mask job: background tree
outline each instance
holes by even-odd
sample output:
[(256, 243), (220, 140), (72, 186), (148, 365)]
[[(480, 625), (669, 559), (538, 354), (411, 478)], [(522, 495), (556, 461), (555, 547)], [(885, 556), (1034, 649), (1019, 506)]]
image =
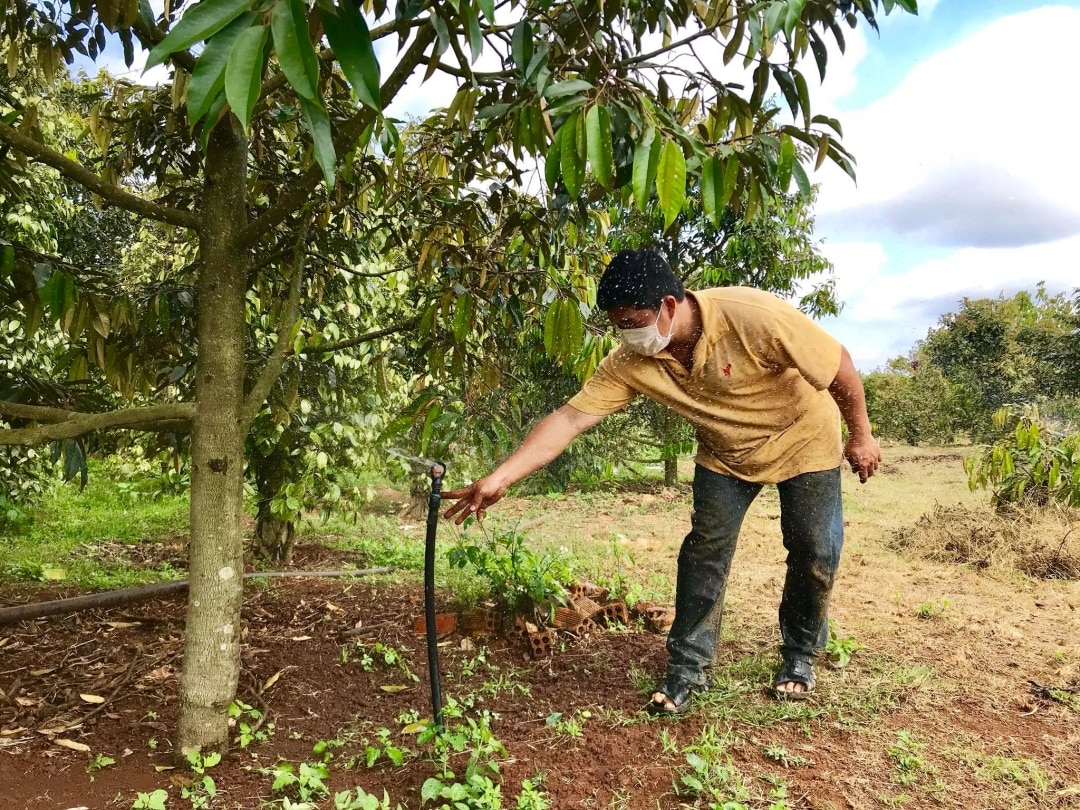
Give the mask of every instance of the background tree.
[(928, 362), (925, 356), (914, 351), (906, 358), (895, 358), (889, 362), (887, 368), (864, 374), (862, 378), (866, 393), (868, 413), (876, 435), (882, 438), (906, 442), (912, 446), (920, 443), (953, 444), (961, 430), (963, 416), (959, 394), (954, 385), (947, 381), (939, 367)]
[[(0, 444), (33, 445), (108, 428), (191, 429), (190, 581), (177, 750), (220, 748), (227, 744), (227, 715), (239, 675), (244, 445), (254, 420), (298, 345), (293, 337), (305, 283), (303, 255), (331, 221), (347, 176), (365, 177), (365, 205), (379, 205), (401, 188), (375, 168), (388, 155), (399, 172), (405, 156), (398, 127), (381, 113), (420, 66), (454, 76), (461, 84), (444, 117), (455, 131), (453, 161), (443, 159), (448, 199), (469, 194), (486, 166), (519, 176), (518, 161), (542, 155), (553, 207), (565, 217), (587, 222), (587, 199), (631, 187), (641, 208), (655, 191), (669, 224), (684, 207), (687, 175), (699, 177), (703, 211), (714, 220), (732, 204), (749, 220), (792, 180), (808, 189), (803, 160), (831, 159), (851, 171), (836, 121), (812, 114), (800, 60), (811, 55), (824, 76), (826, 31), (842, 44), (841, 20), (874, 24), (877, 9), (915, 8), (910, 0), (685, 4), (680, 2), (517, 4), (476, 3), (401, 3), (389, 21), (385, 5), (293, 0), (215, 0), (173, 5), (159, 18), (137, 2), (12, 0), (0, 15), (0, 40), (7, 65), (37, 64), (50, 102), (56, 97), (61, 61), (71, 62), (77, 50), (95, 58), (115, 34), (131, 64), (137, 49), (149, 51), (148, 66), (167, 64), (171, 80), (154, 88), (115, 82), (85, 95), (87, 125), (73, 144), (61, 141), (37, 98), (4, 102), (0, 122), (5, 167), (40, 162), (109, 204), (156, 225), (177, 248), (154, 297), (133, 296), (120, 320), (92, 295), (88, 268), (53, 271), (41, 287), (19, 289), (24, 318), (45, 310), (41, 292), (49, 289), (49, 315), (93, 363), (131, 405), (108, 412), (77, 412), (44, 402), (0, 406), (0, 415), (38, 421), (36, 426), (0, 431)], [(473, 254), (451, 234), (397, 227), (421, 247), (416, 274), (453, 280), (420, 310), (422, 333), (452, 322), (453, 348), (428, 351), (432, 371), (469, 376), (468, 337), (489, 328), (483, 316), (508, 309), (499, 269), (508, 254), (539, 269), (531, 289), (588, 290), (588, 269), (566, 254), (563, 232), (537, 243), (515, 236), (528, 217), (494, 208), (501, 227), (491, 233), (503, 256)], [(704, 68), (689, 70), (668, 58), (677, 49), (692, 49), (708, 39), (723, 46), (723, 65), (740, 58), (753, 80), (730, 83)], [(544, 318), (556, 320), (555, 354), (572, 354), (581, 329), (580, 299), (550, 299)], [(138, 337), (156, 340), (179, 361), (167, 375), (135, 362)], [(274, 349), (265, 357), (248, 352), (250, 306), (265, 314)], [(761, 107), (772, 83), (779, 86), (797, 123), (779, 124)], [(380, 72), (373, 42), (397, 36), (401, 48), (385, 78)], [(471, 67), (487, 48), (499, 57), (500, 69), (482, 72)], [(161, 315), (171, 295), (186, 310), (178, 319)], [(645, 44), (662, 32), (665, 42), (651, 51)], [(131, 317), (154, 311), (159, 323)], [(25, 279), (24, 264), (5, 265)]]

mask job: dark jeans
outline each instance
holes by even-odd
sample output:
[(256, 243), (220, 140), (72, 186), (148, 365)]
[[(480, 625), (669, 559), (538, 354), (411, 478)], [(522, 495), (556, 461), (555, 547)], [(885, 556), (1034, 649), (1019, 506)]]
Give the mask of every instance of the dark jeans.
[[(697, 466), (693, 485), (694, 507), (691, 530), (684, 540), (678, 560), (675, 619), (668, 636), (669, 676), (680, 677), (700, 686), (708, 685), (706, 669), (713, 663), (719, 636), (727, 579), (740, 528), (747, 510), (762, 487)], [(787, 552), (787, 572), (779, 612), (782, 652), (811, 656), (826, 645), (828, 638), (828, 605), (843, 543), (843, 523), (839, 469), (801, 474), (778, 484), (783, 542)]]

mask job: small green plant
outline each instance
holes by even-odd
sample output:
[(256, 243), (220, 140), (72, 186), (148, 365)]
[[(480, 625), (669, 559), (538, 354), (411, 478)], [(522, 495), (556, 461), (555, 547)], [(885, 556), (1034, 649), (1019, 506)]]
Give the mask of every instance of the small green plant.
[(1022, 504), (1042, 506), (1054, 501), (1071, 508), (1080, 507), (1080, 433), (1056, 436), (1043, 422), (1035, 405), (1005, 406), (992, 415), (994, 424), (1003, 434), (993, 445), (984, 445), (964, 461), (964, 468), (968, 474), (970, 490), (980, 489), (991, 489), (993, 505), (999, 508)]
[(373, 672), (377, 666), (398, 669), (408, 680), (419, 681), (418, 677), (412, 672), (404, 658), (398, 650), (392, 646), (377, 642), (373, 645), (369, 646), (359, 641), (341, 648), (341, 664), (348, 664), (357, 656), (355, 660), (365, 672)]
[(131, 807), (131, 810), (166, 810), (166, 804), (168, 797), (167, 791), (163, 789), (157, 789), (149, 793), (139, 792)]
[(922, 758), (921, 753), (925, 748), (925, 744), (915, 740), (907, 730), (898, 731), (897, 740), (889, 747), (888, 752), (889, 756), (895, 763), (896, 772), (894, 777), (896, 781), (902, 784), (909, 785), (917, 781), (922, 773), (927, 767), (925, 762)]
[(554, 728), (559, 735), (568, 738), (579, 738), (583, 736), (582, 724), (593, 716), (587, 709), (575, 713), (568, 717), (559, 712), (554, 712), (546, 718), (545, 722), (548, 727)]
[(800, 756), (791, 754), (784, 746), (778, 745), (771, 745), (765, 747), (763, 752), (765, 757), (781, 764), (786, 768), (808, 765), (808, 760)]
[(333, 810), (395, 810), (401, 810), (401, 804), (396, 805), (392, 809), (389, 797), (385, 790), (381, 801), (375, 796), (366, 792), (358, 786), (354, 791), (344, 791), (334, 794), (334, 801)]
[[(499, 716), (486, 711), (481, 712), (478, 717), (465, 716), (464, 705), (449, 696), (443, 708), (443, 728), (430, 723), (418, 737), (418, 743), (432, 743), (432, 757), (437, 773), (425, 781), (421, 790), (422, 802), (442, 802), (436, 805), (439, 810), (499, 810), (502, 802), (500, 786), (490, 777), (498, 775), (500, 767), (496, 757), (506, 757), (506, 751), (501, 742), (494, 737), (489, 724)], [(468, 758), (463, 778), (459, 778), (449, 766), (453, 756), (467, 752)]]
[(550, 800), (542, 790), (542, 776), (538, 775), (531, 780), (527, 779), (523, 780), (517, 804), (517, 810), (548, 810), (551, 806)]
[(325, 783), (329, 773), (325, 762), (309, 763), (301, 763), (298, 768), (289, 762), (279, 762), (267, 773), (274, 778), (271, 788), (273, 792), (287, 794), (284, 798), (285, 807), (297, 808), (292, 802), (293, 796), (305, 805), (309, 805), (328, 796), (329, 790)]
[(942, 599), (934, 601), (926, 601), (921, 603), (916, 607), (915, 612), (916, 617), (926, 620), (941, 618), (950, 605), (949, 599)]
[(531, 697), (531, 686), (521, 681), (513, 674), (502, 674), (484, 682), (478, 691), (480, 695), (485, 696), (496, 697), (504, 693), (512, 694), (517, 693), (526, 698)]
[(721, 734), (715, 726), (708, 726), (703, 731), (698, 741), (684, 750), (686, 762), (688, 769), (681, 774), (679, 781), (675, 786), (677, 795), (703, 800), (708, 807), (722, 808), (726, 810), (747, 810), (751, 797), (742, 777), (727, 752), (732, 740), (729, 735)]
[(254, 742), (264, 742), (274, 734), (276, 726), (272, 723), (262, 724), (263, 715), (261, 711), (237, 699), (229, 706), (229, 721), (237, 730), (237, 744), (242, 750)]
[(837, 668), (844, 668), (850, 661), (855, 652), (864, 648), (853, 636), (849, 636), (841, 638), (838, 634), (835, 622), (829, 619), (829, 636), (826, 646), (826, 654), (830, 657)]
[(204, 755), (196, 750), (188, 750), (185, 756), (190, 768), (195, 775), (190, 784), (181, 787), (181, 797), (189, 801), (193, 810), (201, 810), (210, 806), (217, 793), (215, 781), (206, 771), (220, 763), (221, 759), (221, 754), (217, 752), (210, 752)]
[(464, 536), (460, 545), (449, 552), (449, 562), (453, 568), (470, 569), (488, 584), (489, 593), (504, 604), (512, 615), (527, 616), (539, 622), (556, 604), (565, 604), (568, 584), (572, 581), (570, 558), (563, 552), (545, 552), (539, 555), (526, 547), (524, 534), (512, 529), (501, 532), (489, 532), (481, 525), (482, 541), (467, 544)]
[(156, 751), (158, 747), (158, 740), (154, 737), (150, 737), (147, 742), (148, 748), (152, 751)]
[(87, 765), (86, 770), (87, 773), (92, 773), (103, 769), (114, 764), (117, 761), (113, 758), (103, 754), (97, 754), (91, 762)]
[(375, 740), (367, 743), (364, 750), (364, 761), (367, 768), (373, 768), (381, 758), (385, 758), (396, 767), (403, 766), (406, 755), (410, 753), (407, 748), (402, 748), (393, 744), (391, 740), (391, 731), (383, 726), (375, 731)]

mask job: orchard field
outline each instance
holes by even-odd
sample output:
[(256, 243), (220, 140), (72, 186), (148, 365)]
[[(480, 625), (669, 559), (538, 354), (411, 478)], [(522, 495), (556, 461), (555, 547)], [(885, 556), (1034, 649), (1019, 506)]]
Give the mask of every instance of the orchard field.
[[(1080, 581), (1031, 577), (1021, 571), (1040, 550), (1075, 563), (1080, 545), (1065, 516), (1039, 516), (1016, 524), (994, 515), (984, 493), (970, 494), (960, 462), (966, 448), (890, 447), (880, 472), (866, 486), (845, 478), (846, 548), (832, 610), (834, 636), (815, 696), (805, 703), (779, 703), (765, 690), (777, 660), (775, 614), (783, 572), (775, 490), (764, 490), (749, 515), (735, 560), (713, 690), (684, 719), (652, 719), (641, 710), (664, 665), (663, 637), (633, 621), (579, 638), (560, 633), (550, 656), (532, 658), (521, 640), (454, 631), (439, 642), (448, 734), (440, 748), (422, 731), (431, 715), (424, 642), (413, 627), (422, 610), (423, 519), (401, 513), (409, 498), (379, 485), (357, 523), (306, 523), (291, 567), (310, 571), (399, 564), (398, 572), (373, 578), (249, 580), (243, 607), (242, 670), (230, 755), (193, 771), (176, 768), (171, 733), (175, 725), (184, 612), (179, 598), (20, 623), (0, 628), (0, 776), (4, 808), (222, 807), (419, 808), (424, 790), (435, 793), (471, 779), (470, 807), (671, 808), (1075, 807), (1080, 796), (1080, 645), (1075, 638)], [(0, 602), (5, 605), (183, 575), (186, 497), (133, 502), (105, 469), (83, 493), (58, 489), (37, 513), (33, 535), (10, 538)], [(684, 460), (674, 489), (650, 481), (582, 488), (564, 495), (508, 498), (487, 519), (488, 538), (513, 529), (540, 558), (547, 549), (569, 565), (575, 578), (604, 584), (628, 601), (671, 602), (677, 547), (688, 525), (690, 465)], [(475, 526), (463, 534), (444, 522), (440, 530), (439, 608), (465, 609), (486, 597), (484, 581), (468, 570), (448, 567), (445, 551), (483, 539)]]

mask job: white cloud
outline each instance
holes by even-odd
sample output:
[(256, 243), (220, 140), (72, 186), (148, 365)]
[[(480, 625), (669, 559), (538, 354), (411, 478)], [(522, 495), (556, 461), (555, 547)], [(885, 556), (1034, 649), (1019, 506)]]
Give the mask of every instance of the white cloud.
[(929, 57), (914, 68), (896, 90), (862, 110), (844, 114), (845, 144), (858, 159), (858, 189), (836, 170), (823, 171), (819, 212), (828, 213), (902, 197), (938, 174), (967, 164), (1005, 173), (1021, 173), (1028, 188), (1048, 202), (1071, 211), (1080, 211), (1073, 189), (1080, 184), (1080, 162), (1062, 159), (1064, 144), (1053, 121), (1059, 121), (1062, 104), (1074, 94), (1067, 84), (1075, 74), (1072, 37), (1080, 25), (1080, 9), (1047, 8), (998, 19), (953, 47)]
[(866, 371), (884, 363), (889, 357), (905, 353), (935, 325), (940, 315), (957, 309), (961, 299), (1010, 295), (1022, 289), (1033, 290), (1039, 282), (1045, 282), (1049, 292), (1069, 291), (1080, 283), (1080, 236), (1054, 242), (1006, 249), (968, 248), (897, 272), (890, 268), (890, 257), (884, 246), (873, 242), (824, 244), (824, 254), (835, 264), (838, 296), (846, 305), (841, 317), (825, 321), (825, 327), (845, 343), (859, 368)]

